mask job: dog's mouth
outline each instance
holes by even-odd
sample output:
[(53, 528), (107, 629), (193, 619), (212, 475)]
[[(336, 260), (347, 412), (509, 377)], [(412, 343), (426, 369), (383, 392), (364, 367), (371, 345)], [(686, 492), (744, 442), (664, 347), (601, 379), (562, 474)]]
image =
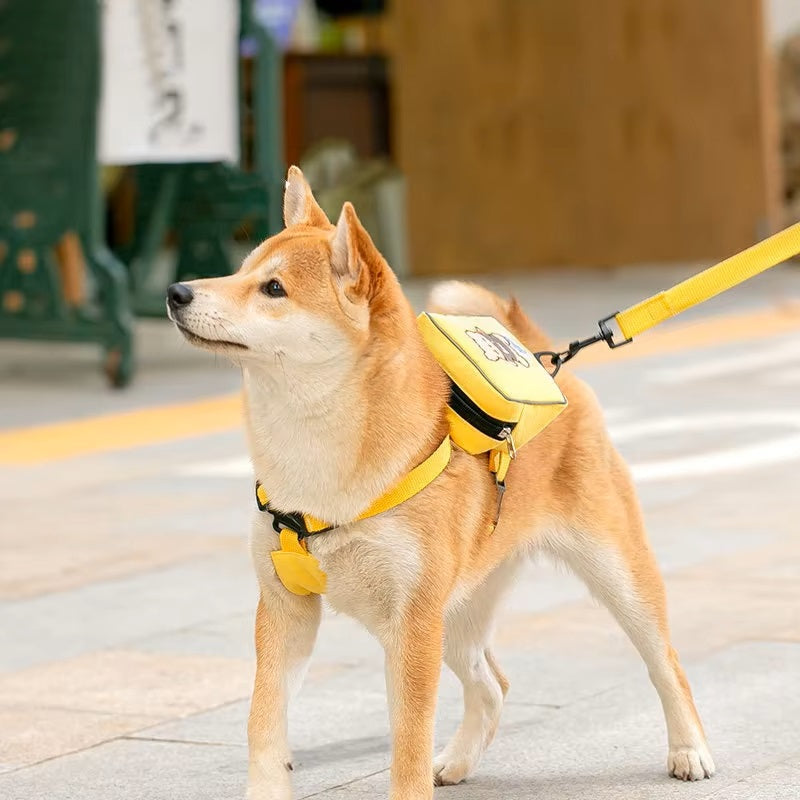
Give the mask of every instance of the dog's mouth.
[(211, 339), (198, 335), (177, 321), (173, 319), (174, 324), (182, 334), (189, 342), (200, 346), (213, 347), (229, 347), (244, 350), (249, 350), (247, 346), (241, 343), (222, 339)]

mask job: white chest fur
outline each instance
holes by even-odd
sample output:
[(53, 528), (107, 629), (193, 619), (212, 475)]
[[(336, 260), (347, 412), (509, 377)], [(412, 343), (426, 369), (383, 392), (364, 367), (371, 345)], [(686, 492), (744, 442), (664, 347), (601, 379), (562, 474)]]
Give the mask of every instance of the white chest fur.
[(332, 398), (321, 390), (312, 398), (305, 394), (287, 395), (284, 387), (276, 387), (245, 373), (251, 455), (257, 478), (263, 483), (274, 506), (285, 511), (302, 511), (330, 523), (353, 520), (394, 482), (416, 450), (414, 441), (402, 440), (392, 450), (366, 468), (361, 449), (367, 412), (355, 386), (341, 381)]
[[(327, 577), (327, 590), (325, 598), (332, 608), (357, 620), (382, 642), (391, 632), (393, 623), (401, 614), (420, 578), (422, 570), (421, 556), (416, 538), (399, 512), (387, 512), (378, 518), (362, 521), (309, 539), (309, 549), (318, 560)], [(281, 591), (286, 591), (277, 581), (269, 553), (278, 547), (278, 540), (272, 528), (270, 515), (258, 511), (253, 527), (251, 548), (260, 584)]]

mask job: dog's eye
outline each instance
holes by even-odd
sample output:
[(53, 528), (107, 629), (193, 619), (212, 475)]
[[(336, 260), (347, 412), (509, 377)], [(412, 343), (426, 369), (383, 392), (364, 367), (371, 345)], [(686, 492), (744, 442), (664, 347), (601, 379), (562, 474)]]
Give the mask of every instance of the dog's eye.
[(264, 294), (271, 297), (286, 297), (286, 291), (280, 282), (276, 279), (271, 279), (271, 280), (262, 284), (259, 290)]

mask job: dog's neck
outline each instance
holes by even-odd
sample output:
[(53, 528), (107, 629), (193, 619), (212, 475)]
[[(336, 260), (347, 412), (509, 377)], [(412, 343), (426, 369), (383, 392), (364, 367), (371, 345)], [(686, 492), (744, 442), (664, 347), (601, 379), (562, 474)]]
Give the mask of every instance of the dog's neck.
[(447, 380), (420, 338), (409, 306), (387, 329), (371, 335), (365, 351), (353, 355), (351, 364), (340, 358), (310, 369), (277, 363), (271, 369), (244, 367), (245, 401), (250, 447), (256, 478), (262, 482), (275, 509), (304, 512), (330, 523), (340, 524), (353, 519), (436, 448), (448, 431), (444, 413), (448, 391)]

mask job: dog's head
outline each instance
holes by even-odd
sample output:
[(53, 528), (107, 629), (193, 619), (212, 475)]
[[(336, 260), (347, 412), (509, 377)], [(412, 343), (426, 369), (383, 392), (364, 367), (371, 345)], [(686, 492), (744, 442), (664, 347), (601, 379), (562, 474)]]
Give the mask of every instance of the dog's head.
[(367, 343), (371, 318), (400, 301), (399, 285), (360, 223), (351, 204), (345, 203), (337, 224), (333, 226), (315, 200), (299, 168), (289, 168), (284, 199), (285, 229), (262, 243), (249, 254), (236, 274), (219, 278), (197, 280), (170, 286), (167, 297), (168, 315), (188, 341), (200, 347), (225, 354), (247, 366), (259, 363), (267, 367), (309, 367), (338, 360), (350, 362)]

